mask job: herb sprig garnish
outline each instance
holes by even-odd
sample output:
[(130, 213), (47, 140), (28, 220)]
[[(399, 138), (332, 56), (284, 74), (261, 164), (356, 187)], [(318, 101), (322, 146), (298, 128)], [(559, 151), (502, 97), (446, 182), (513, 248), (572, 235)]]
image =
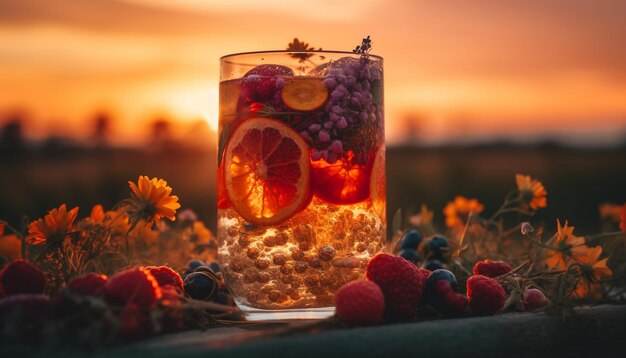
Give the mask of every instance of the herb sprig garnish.
[[(298, 38), (294, 38), (293, 42), (288, 44), (287, 51), (303, 52), (322, 51), (322, 48), (315, 49), (314, 47), (310, 47), (309, 44), (303, 41), (299, 41)], [(311, 53), (292, 53), (289, 55), (293, 58), (299, 59), (299, 61), (301, 64), (314, 55)]]
[(367, 37), (362, 39), (362, 43), (359, 45), (357, 45), (353, 51), (353, 53), (357, 54), (361, 54), (362, 59), (368, 59), (372, 46), (372, 41), (369, 35)]

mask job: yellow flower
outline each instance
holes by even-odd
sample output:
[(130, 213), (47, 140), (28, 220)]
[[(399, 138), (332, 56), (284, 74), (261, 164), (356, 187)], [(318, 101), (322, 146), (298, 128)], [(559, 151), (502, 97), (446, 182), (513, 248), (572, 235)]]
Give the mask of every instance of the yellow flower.
[(517, 186), (521, 196), (522, 203), (525, 207), (529, 206), (532, 210), (536, 210), (540, 208), (545, 208), (547, 205), (547, 199), (546, 197), (547, 193), (543, 185), (539, 180), (533, 179), (529, 176), (525, 175), (517, 174), (516, 177)]
[(138, 180), (137, 184), (129, 181), (129, 185), (132, 191), (132, 197), (130, 206), (128, 212), (131, 222), (136, 223), (141, 219), (148, 221), (159, 222), (161, 218), (165, 217), (173, 221), (175, 218), (176, 211), (180, 206), (177, 196), (171, 194), (172, 188), (168, 186), (165, 180), (154, 178), (150, 179), (146, 176), (140, 176)]
[(593, 292), (593, 285), (597, 286), (597, 282), (603, 277), (612, 275), (612, 270), (607, 267), (607, 258), (600, 260), (598, 260), (602, 253), (602, 247), (598, 246), (586, 250), (585, 254), (580, 256), (576, 260), (581, 266), (581, 278), (578, 283), (575, 293), (577, 297), (585, 297), (591, 292)]
[(557, 233), (553, 239), (548, 242), (548, 245), (552, 246), (554, 251), (552, 251), (551, 256), (546, 259), (546, 263), (550, 269), (555, 268), (563, 271), (567, 266), (569, 259), (572, 258), (577, 261), (586, 254), (589, 249), (585, 244), (585, 239), (582, 237), (578, 237), (573, 235), (574, 227), (568, 226), (567, 220), (564, 226), (561, 226), (559, 220), (557, 220)]
[(68, 211), (65, 203), (58, 208), (52, 209), (43, 219), (39, 219), (30, 223), (28, 226), (28, 235), (27, 240), (30, 244), (37, 245), (48, 243), (58, 244), (72, 231), (73, 225), (78, 213), (78, 206)]
[(469, 199), (462, 196), (457, 196), (453, 202), (449, 202), (444, 209), (443, 212), (446, 218), (446, 226), (453, 228), (464, 228), (470, 214), (479, 214), (484, 210), (484, 206), (476, 199)]
[(4, 225), (0, 222), (0, 255), (9, 261), (13, 261), (21, 257), (21, 249), (22, 243), (20, 239), (17, 235), (13, 234), (4, 234)]

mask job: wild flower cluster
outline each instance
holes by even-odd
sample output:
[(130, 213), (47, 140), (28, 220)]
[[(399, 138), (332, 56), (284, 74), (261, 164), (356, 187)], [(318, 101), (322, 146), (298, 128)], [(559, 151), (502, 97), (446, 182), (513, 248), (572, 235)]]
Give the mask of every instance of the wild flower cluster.
[[(576, 300), (626, 301), (626, 205), (620, 206), (607, 204), (600, 207), (601, 215), (608, 222), (606, 226), (607, 232), (588, 236), (577, 236), (569, 222), (557, 220), (554, 228), (540, 226), (532, 220), (536, 212), (547, 206), (547, 191), (541, 182), (526, 175), (517, 174), (516, 179), (517, 187), (508, 194), (500, 207), (490, 215), (486, 215), (484, 205), (477, 199), (458, 196), (446, 205), (443, 211), (445, 219), (445, 232), (448, 239), (448, 268), (461, 277), (471, 277), (473, 264), (485, 259), (506, 261), (512, 265), (512, 271), (496, 278), (510, 293), (506, 307), (521, 306), (524, 293), (529, 287), (541, 289), (552, 303), (551, 307), (557, 309), (570, 306)], [(423, 205), (420, 212), (408, 218), (409, 224), (426, 235), (435, 235), (438, 231), (434, 224), (434, 213)], [(396, 224), (393, 232), (401, 233)], [(425, 265), (429, 262), (426, 256)]]
[(88, 216), (78, 220), (79, 207), (68, 209), (66, 203), (51, 210), (44, 217), (31, 222), (19, 230), (0, 220), (0, 256), (6, 261), (12, 261), (21, 257), (33, 263), (47, 273), (49, 291), (53, 293), (72, 278), (90, 272), (97, 272), (110, 275), (124, 268), (145, 265), (167, 265), (181, 270), (190, 259), (200, 259), (207, 262), (215, 260), (217, 244), (216, 239), (202, 221), (189, 209), (176, 213), (180, 206), (177, 196), (171, 194), (172, 190), (164, 180), (140, 176), (137, 182), (129, 182), (131, 193), (130, 198), (123, 200), (110, 210), (106, 210), (100, 205), (94, 205)]

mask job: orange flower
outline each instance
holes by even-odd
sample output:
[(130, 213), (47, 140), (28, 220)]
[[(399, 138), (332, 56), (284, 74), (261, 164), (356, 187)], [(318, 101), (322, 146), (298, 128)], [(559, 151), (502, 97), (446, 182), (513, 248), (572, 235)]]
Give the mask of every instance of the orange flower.
[(131, 204), (128, 210), (128, 214), (132, 222), (135, 223), (142, 219), (149, 221), (159, 222), (161, 218), (165, 217), (173, 221), (175, 218), (176, 210), (181, 206), (178, 202), (178, 197), (171, 194), (172, 188), (168, 186), (165, 180), (154, 178), (150, 179), (146, 176), (140, 176), (137, 184), (129, 181), (129, 185), (132, 191), (132, 195)]
[(620, 217), (623, 207), (620, 205), (618, 205), (607, 203), (599, 205), (599, 209), (600, 217), (603, 219), (607, 219), (611, 221), (618, 222), (620, 221)]
[(547, 205), (547, 199), (546, 197), (547, 193), (543, 185), (539, 180), (533, 179), (530, 176), (526, 175), (517, 174), (516, 177), (517, 186), (522, 200), (522, 204), (526, 207), (530, 207), (532, 210), (536, 210), (540, 208), (545, 208)]
[(75, 207), (68, 212), (65, 203), (58, 208), (52, 209), (43, 219), (39, 219), (30, 223), (28, 226), (28, 235), (27, 240), (30, 244), (37, 245), (43, 244), (47, 242), (57, 244), (61, 242), (72, 230), (73, 224), (77, 216), (79, 208)]
[(600, 260), (598, 260), (602, 253), (602, 247), (598, 246), (592, 248), (588, 248), (585, 253), (576, 259), (581, 266), (581, 278), (579, 281), (575, 292), (577, 297), (585, 297), (591, 292), (594, 285), (597, 285), (598, 281), (603, 277), (612, 275), (612, 270), (607, 265), (607, 258)]
[(428, 209), (427, 205), (422, 204), (420, 208), (420, 212), (417, 214), (413, 215), (409, 217), (409, 222), (413, 225), (417, 226), (422, 225), (428, 225), (432, 224), (432, 221), (434, 216), (434, 212)]
[(545, 260), (549, 268), (556, 268), (563, 271), (567, 266), (569, 259), (572, 258), (577, 261), (586, 254), (589, 249), (585, 244), (585, 239), (582, 237), (578, 237), (573, 235), (574, 227), (568, 226), (567, 220), (564, 226), (561, 226), (559, 220), (557, 220), (557, 235), (547, 243), (554, 248), (552, 255)]
[(446, 218), (446, 226), (459, 229), (465, 227), (467, 221), (470, 214), (479, 214), (484, 210), (484, 206), (476, 199), (469, 199), (462, 196), (457, 196), (453, 202), (449, 202), (444, 209), (443, 212)]
[(621, 211), (620, 220), (620, 229), (624, 232), (626, 233), (626, 205), (625, 203)]
[(21, 249), (22, 243), (20, 239), (17, 235), (13, 234), (4, 234), (4, 224), (0, 223), (0, 255), (9, 261), (13, 261), (21, 257)]
[(105, 213), (102, 205), (98, 204), (93, 206), (88, 219), (93, 223), (98, 223), (102, 222), (105, 218)]
[(212, 234), (210, 230), (205, 226), (203, 222), (198, 220), (193, 223), (193, 233), (195, 234), (196, 242), (197, 244), (201, 245), (205, 245), (209, 244), (212, 238)]

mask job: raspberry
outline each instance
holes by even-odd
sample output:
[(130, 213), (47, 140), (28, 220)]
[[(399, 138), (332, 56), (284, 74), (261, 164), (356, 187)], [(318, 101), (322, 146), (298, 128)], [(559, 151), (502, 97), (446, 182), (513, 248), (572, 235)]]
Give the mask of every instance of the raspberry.
[(530, 311), (537, 310), (549, 304), (549, 301), (541, 290), (533, 288), (530, 288), (525, 291), (523, 298), (523, 303), (524, 309)]
[(19, 294), (40, 294), (44, 293), (47, 280), (45, 275), (39, 268), (25, 260), (19, 259), (8, 264), (0, 273), (0, 290), (4, 295), (9, 296)]
[(67, 286), (71, 292), (84, 295), (97, 295), (107, 282), (107, 276), (103, 274), (89, 273), (78, 277), (76, 277), (68, 282)]
[(431, 271), (427, 269), (423, 268), (417, 268), (416, 266), (416, 271), (422, 283), (422, 288), (424, 288), (425, 287), (426, 281), (431, 273)]
[(381, 289), (384, 295), (386, 306), (386, 313), (392, 317), (403, 318), (413, 318), (422, 295), (422, 281), (416, 267), (401, 257), (380, 253), (370, 260), (367, 267), (366, 277), (377, 284)]
[(506, 296), (504, 289), (495, 279), (481, 275), (474, 275), (469, 278), (467, 282), (467, 295), (469, 299), (469, 303), (470, 307), (475, 314), (484, 315), (494, 314), (504, 307)]
[(383, 294), (379, 286), (373, 282), (360, 279), (348, 283), (342, 286), (337, 292), (335, 297), (336, 313), (340, 320), (346, 324), (353, 326), (370, 325), (376, 324), (382, 321), (385, 308), (385, 303)]
[(474, 275), (482, 275), (493, 278), (503, 275), (507, 273), (511, 272), (512, 268), (507, 262), (503, 261), (494, 261), (487, 259), (476, 263), (473, 270)]
[(134, 304), (140, 307), (149, 306), (153, 305), (161, 296), (161, 291), (157, 281), (148, 270), (141, 268), (136, 269), (127, 269), (116, 274), (110, 278), (104, 287), (105, 298), (109, 303), (117, 305), (123, 305)]
[(160, 286), (170, 285), (174, 287), (181, 293), (183, 292), (183, 280), (179, 274), (169, 267), (165, 266), (151, 266), (146, 268), (154, 277), (157, 281)]

